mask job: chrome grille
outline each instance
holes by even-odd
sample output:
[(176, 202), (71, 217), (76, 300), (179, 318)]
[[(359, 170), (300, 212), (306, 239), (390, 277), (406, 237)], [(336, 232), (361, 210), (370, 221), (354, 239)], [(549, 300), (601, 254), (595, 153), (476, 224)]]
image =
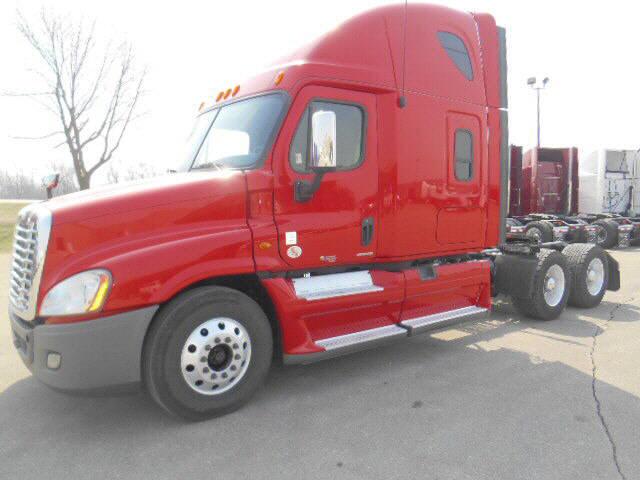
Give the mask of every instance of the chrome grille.
[(10, 302), (14, 312), (23, 319), (28, 320), (35, 319), (38, 290), (51, 227), (51, 213), (45, 208), (39, 205), (26, 206), (19, 214), (15, 231), (9, 293)]

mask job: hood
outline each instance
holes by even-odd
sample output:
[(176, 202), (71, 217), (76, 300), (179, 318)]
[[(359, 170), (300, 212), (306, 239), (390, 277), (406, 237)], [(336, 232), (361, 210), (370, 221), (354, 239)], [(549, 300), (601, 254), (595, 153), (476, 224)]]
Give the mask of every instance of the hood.
[(54, 198), (43, 203), (53, 214), (54, 225), (79, 222), (102, 216), (147, 209), (163, 205), (167, 205), (207, 198), (223, 196), (240, 188), (239, 182), (244, 183), (241, 178), (244, 174), (238, 171), (204, 171), (173, 174), (150, 179), (94, 188)]

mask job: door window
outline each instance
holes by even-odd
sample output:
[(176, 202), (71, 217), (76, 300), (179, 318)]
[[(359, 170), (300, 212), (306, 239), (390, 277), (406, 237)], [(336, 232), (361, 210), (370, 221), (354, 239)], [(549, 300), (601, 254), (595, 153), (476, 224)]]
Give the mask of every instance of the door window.
[(455, 133), (455, 176), (458, 181), (470, 181), (473, 177), (473, 136), (470, 130), (458, 129)]
[(306, 109), (298, 125), (291, 147), (289, 157), (291, 167), (298, 173), (309, 173), (310, 141), (310, 122), (311, 114), (320, 111), (330, 111), (336, 114), (336, 164), (338, 170), (350, 170), (358, 167), (364, 159), (365, 117), (364, 110), (358, 105), (321, 101), (312, 101)]

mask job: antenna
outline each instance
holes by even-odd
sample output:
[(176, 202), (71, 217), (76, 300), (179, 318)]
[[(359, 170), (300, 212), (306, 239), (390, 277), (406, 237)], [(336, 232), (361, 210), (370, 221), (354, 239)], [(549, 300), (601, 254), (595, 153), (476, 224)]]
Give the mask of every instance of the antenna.
[(407, 18), (407, 6), (408, 0), (405, 0), (404, 12), (403, 33), (403, 39), (402, 66), (402, 80), (401, 95), (398, 100), (398, 104), (400, 108), (404, 108), (407, 104), (407, 100), (405, 94), (405, 88), (406, 66), (406, 40)]

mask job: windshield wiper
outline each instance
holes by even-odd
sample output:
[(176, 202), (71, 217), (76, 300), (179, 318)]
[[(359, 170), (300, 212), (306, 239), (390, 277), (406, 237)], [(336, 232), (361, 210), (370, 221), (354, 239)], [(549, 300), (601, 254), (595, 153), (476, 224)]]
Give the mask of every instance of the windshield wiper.
[(217, 168), (215, 169), (222, 172), (223, 168), (219, 163), (215, 162), (207, 162), (191, 168), (191, 170), (205, 170), (203, 169)]

